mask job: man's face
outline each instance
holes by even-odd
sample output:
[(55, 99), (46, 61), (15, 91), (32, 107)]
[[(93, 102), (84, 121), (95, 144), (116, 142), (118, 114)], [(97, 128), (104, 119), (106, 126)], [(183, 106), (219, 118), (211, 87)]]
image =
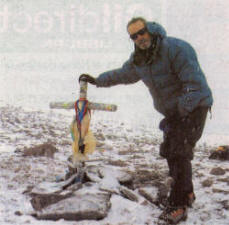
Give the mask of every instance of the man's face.
[(137, 47), (138, 47), (143, 50), (144, 50), (150, 47), (151, 45), (151, 39), (150, 35), (146, 29), (146, 28), (143, 22), (139, 20), (134, 23), (129, 25), (127, 30), (132, 40), (133, 40)]

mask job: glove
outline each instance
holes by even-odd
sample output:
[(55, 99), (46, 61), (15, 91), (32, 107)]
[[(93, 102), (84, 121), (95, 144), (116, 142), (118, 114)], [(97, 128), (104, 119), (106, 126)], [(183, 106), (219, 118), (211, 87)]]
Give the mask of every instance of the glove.
[(81, 74), (79, 78), (79, 82), (82, 81), (84, 81), (94, 85), (96, 85), (96, 79), (93, 77), (87, 74)]

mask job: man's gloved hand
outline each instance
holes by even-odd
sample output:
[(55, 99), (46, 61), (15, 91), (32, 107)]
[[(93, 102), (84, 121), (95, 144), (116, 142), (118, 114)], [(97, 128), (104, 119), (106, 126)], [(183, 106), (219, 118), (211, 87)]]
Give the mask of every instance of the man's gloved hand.
[(96, 79), (88, 74), (81, 74), (79, 78), (79, 82), (82, 81), (84, 81), (94, 85), (96, 85)]

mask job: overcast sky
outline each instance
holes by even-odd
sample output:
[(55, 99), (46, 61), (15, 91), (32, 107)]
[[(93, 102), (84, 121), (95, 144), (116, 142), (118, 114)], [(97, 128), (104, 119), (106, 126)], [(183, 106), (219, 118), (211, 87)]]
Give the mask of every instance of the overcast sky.
[[(229, 96), (229, 83), (228, 79), (229, 65), (229, 56), (228, 52), (229, 46), (229, 5), (227, 0), (166, 0), (116, 0), (112, 1), (102, 0), (57, 0), (41, 0), (37, 1), (27, 0), (0, 0), (0, 62), (1, 102), (33, 105), (35, 103), (48, 105), (48, 101), (64, 98), (70, 99), (75, 89), (75, 77), (82, 73), (88, 72), (96, 76), (107, 70), (119, 67), (127, 60), (133, 48), (133, 43), (129, 40), (126, 30), (126, 23), (134, 16), (144, 16), (147, 20), (161, 23), (167, 31), (167, 35), (181, 38), (191, 43), (197, 52), (201, 66), (205, 73), (210, 86), (213, 90), (214, 100), (214, 126), (220, 127), (229, 125), (229, 102), (227, 96)], [(117, 97), (117, 93), (132, 97), (134, 106), (136, 99), (145, 96), (147, 102), (151, 100), (145, 87), (139, 85), (128, 88), (118, 87), (111, 90), (98, 90), (91, 89), (91, 95), (95, 98), (102, 95), (121, 105), (128, 105), (131, 101), (125, 102), (121, 95)], [(151, 109), (146, 109), (150, 115)]]

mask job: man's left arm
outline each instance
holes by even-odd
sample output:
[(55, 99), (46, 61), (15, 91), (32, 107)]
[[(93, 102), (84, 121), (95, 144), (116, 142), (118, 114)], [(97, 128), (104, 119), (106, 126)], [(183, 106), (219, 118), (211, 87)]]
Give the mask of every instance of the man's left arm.
[(99, 75), (100, 76), (96, 78), (96, 83), (97, 87), (108, 87), (120, 84), (130, 84), (138, 82), (140, 79), (140, 78), (137, 74), (131, 58), (129, 60), (125, 62), (121, 68), (116, 69), (105, 72)]
[(179, 98), (178, 105), (178, 110), (182, 116), (186, 116), (188, 113), (193, 111), (197, 107), (202, 104), (200, 102), (206, 98), (211, 97), (211, 92), (208, 86), (207, 82), (198, 62), (197, 56), (195, 51), (189, 43), (181, 41), (180, 44), (173, 49), (173, 55), (171, 64), (172, 66), (173, 73), (177, 74), (178, 77), (182, 84), (182, 92)]

